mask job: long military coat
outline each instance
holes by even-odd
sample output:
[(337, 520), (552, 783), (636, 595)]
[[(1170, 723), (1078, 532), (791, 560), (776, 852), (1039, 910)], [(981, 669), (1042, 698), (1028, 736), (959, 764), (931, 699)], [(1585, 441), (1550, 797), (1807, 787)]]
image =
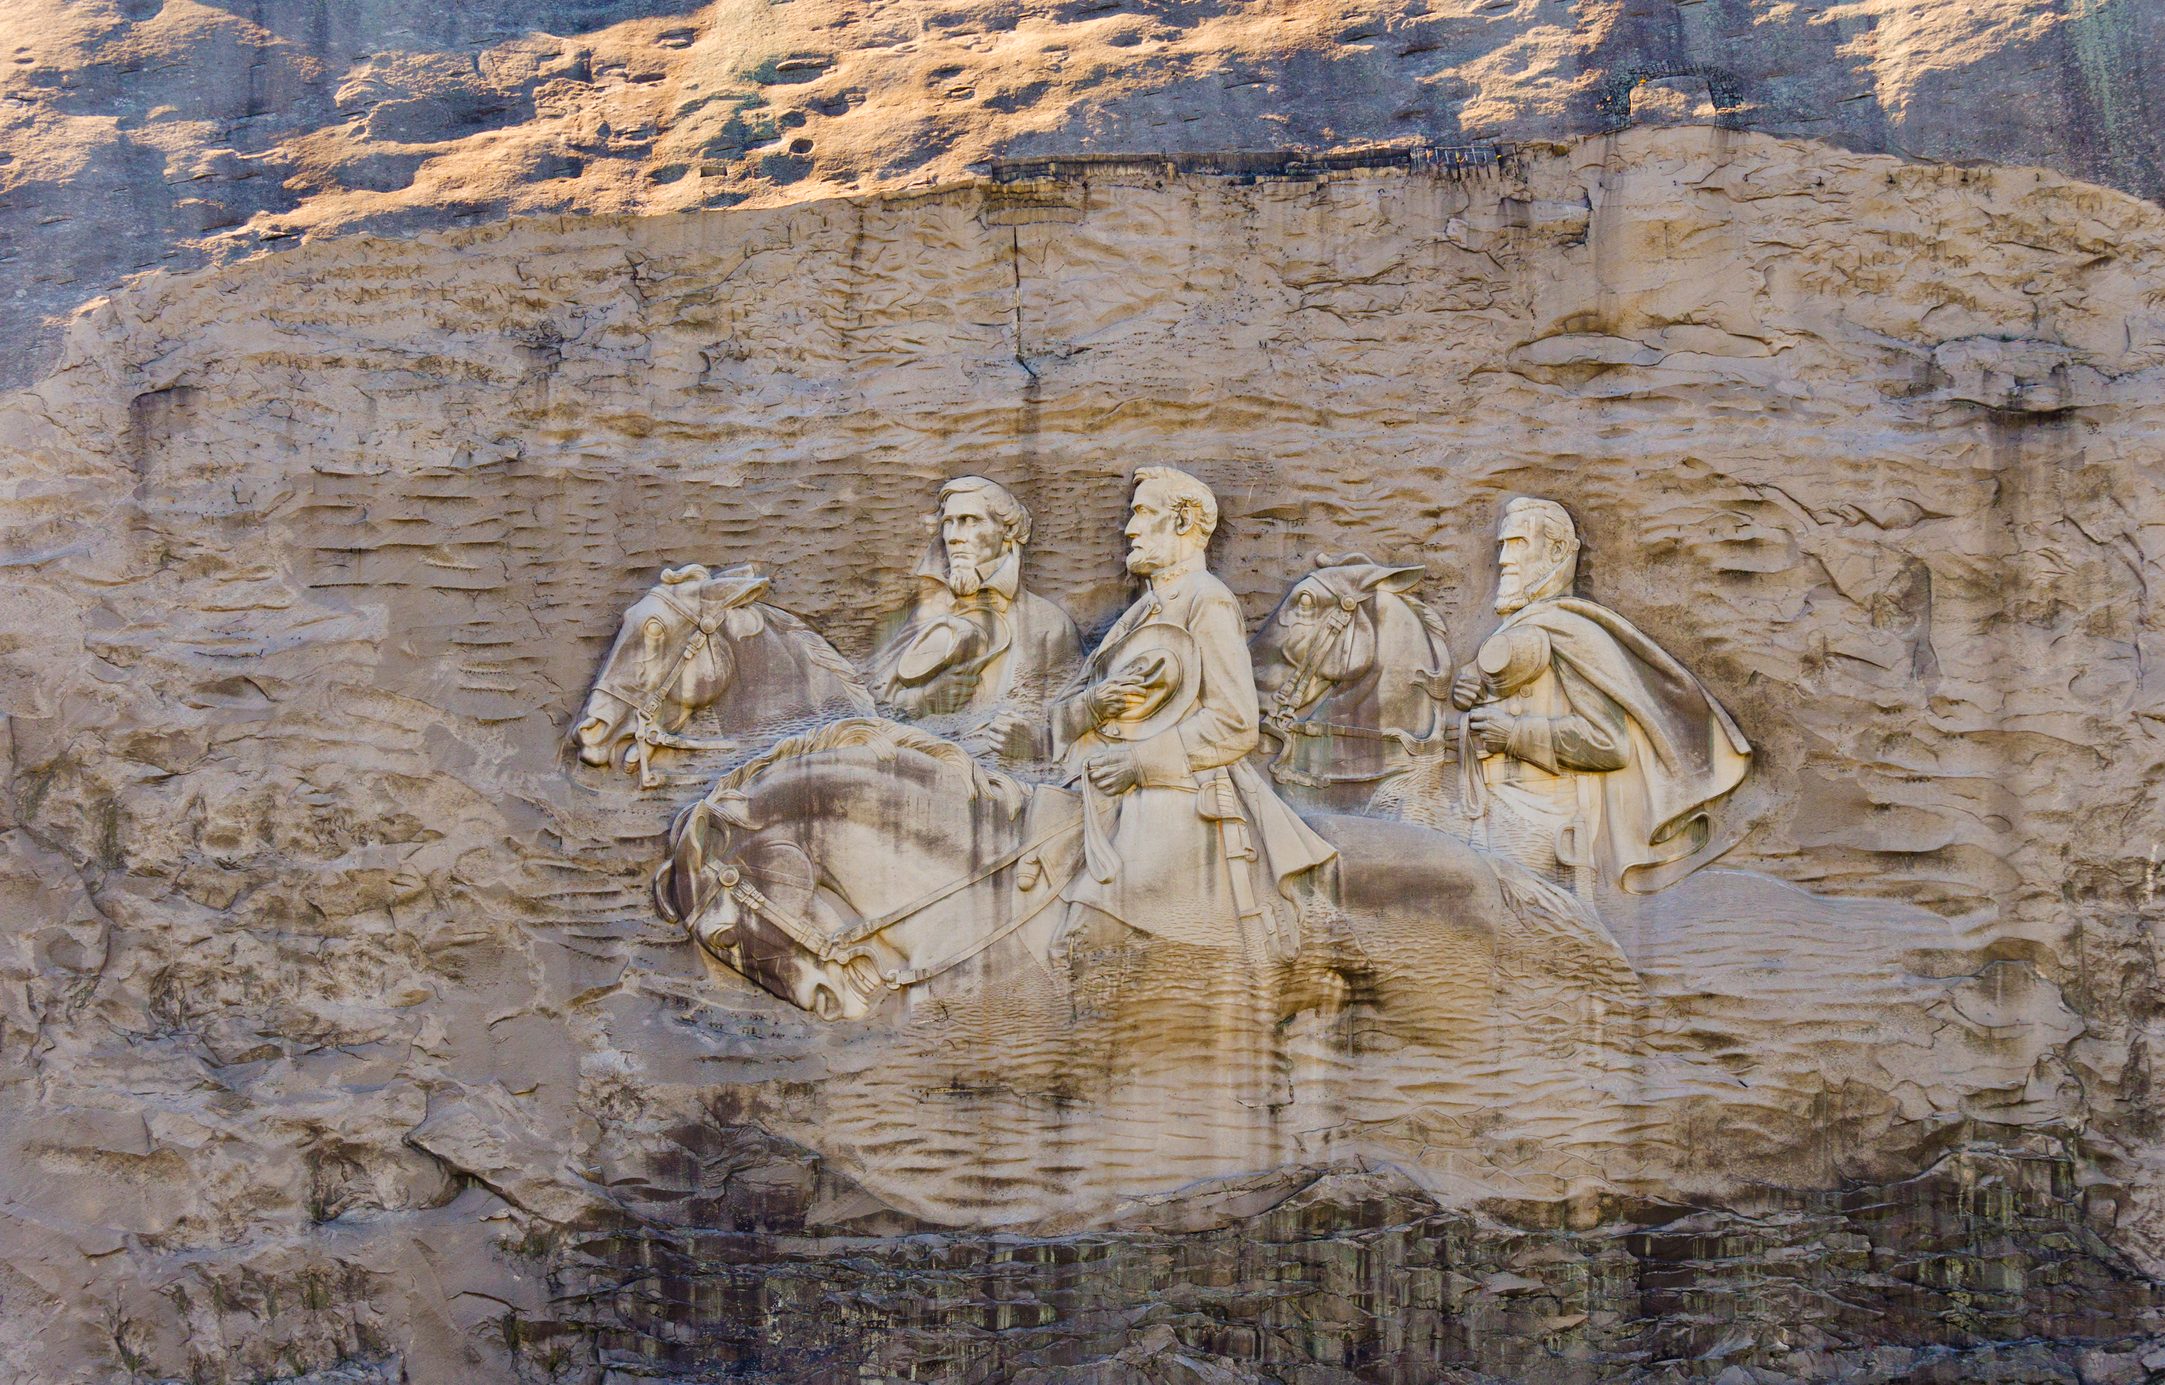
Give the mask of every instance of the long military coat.
[[(1239, 946), (1243, 901), (1287, 921), (1294, 878), (1329, 862), (1337, 853), (1290, 809), (1246, 758), (1258, 743), (1259, 707), (1240, 609), (1231, 592), (1197, 560), (1181, 569), (1155, 574), (1151, 588), (1125, 612), (1084, 665), (1081, 677), (1051, 710), (1054, 750), (1082, 786), (1086, 811), (1098, 815), (1098, 846), (1063, 892), (1063, 899), (1094, 908), (1140, 930), (1208, 947)], [(1086, 702), (1087, 687), (1109, 676), (1105, 657), (1131, 632), (1153, 620), (1179, 627), (1192, 639), (1198, 684), (1192, 709), (1174, 725), (1129, 741), (1120, 722), (1098, 725)], [(1130, 746), (1140, 773), (1140, 785), (1113, 798), (1097, 792), (1080, 770), (1090, 756), (1115, 743)]]

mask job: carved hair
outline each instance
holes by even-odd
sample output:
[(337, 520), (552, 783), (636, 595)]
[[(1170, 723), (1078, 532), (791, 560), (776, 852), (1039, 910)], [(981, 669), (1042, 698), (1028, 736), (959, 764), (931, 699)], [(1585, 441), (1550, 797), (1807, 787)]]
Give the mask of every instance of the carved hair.
[(1575, 559), (1581, 546), (1574, 522), (1569, 513), (1560, 503), (1548, 499), (1522, 496), (1511, 499), (1504, 507), (1503, 516), (1506, 523), (1514, 516), (1525, 514), (1532, 520), (1534, 532), (1547, 542), (1561, 544), (1565, 551), (1565, 562)]
[(982, 495), (992, 516), (1003, 527), (1007, 543), (1019, 547), (1028, 543), (1031, 531), (1031, 515), (1027, 508), (1008, 489), (996, 482), (979, 476), (969, 475), (955, 478), (944, 484), (938, 494), (938, 513), (943, 513), (947, 499), (957, 495)]
[(1213, 494), (1205, 484), (1185, 471), (1165, 466), (1143, 466), (1133, 474), (1136, 488), (1147, 482), (1156, 482), (1163, 488), (1176, 515), (1185, 510), (1194, 521), (1202, 539), (1207, 541), (1214, 532), (1219, 520), (1218, 504)]

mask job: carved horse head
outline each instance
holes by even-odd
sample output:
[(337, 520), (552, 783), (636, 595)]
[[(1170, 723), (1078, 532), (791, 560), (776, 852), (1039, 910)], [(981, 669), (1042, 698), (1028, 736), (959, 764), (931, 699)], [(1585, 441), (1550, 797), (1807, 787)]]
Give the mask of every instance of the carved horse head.
[(1452, 666), (1440, 617), (1410, 594), (1426, 574), (1420, 566), (1384, 566), (1357, 554), (1338, 560), (1319, 554), (1316, 570), (1296, 581), (1252, 641), (1265, 730), (1281, 744), (1271, 770), (1281, 783), (1319, 789), (1338, 784), (1372, 786), (1410, 767), (1412, 757), (1439, 748), (1442, 719), (1437, 695)]
[(976, 765), (960, 748), (915, 728), (873, 719), (848, 719), (784, 741), (718, 780), (708, 795), (681, 813), (672, 829), (670, 856), (654, 877), (654, 900), (662, 916), (683, 926), (710, 956), (769, 992), (824, 1019), (860, 1019), (888, 992), (930, 979), (975, 956), (1050, 910), (1079, 860), (1081, 825), (1078, 801), (1058, 789), (1032, 788)]
[(828, 705), (870, 711), (870, 696), (841, 656), (793, 615), (760, 602), (770, 582), (745, 565), (717, 573), (695, 564), (663, 571), (660, 582), (625, 611), (620, 631), (570, 733), (583, 763), (603, 767), (620, 755), (624, 769), (640, 774), (642, 784), (653, 784), (652, 759), (657, 750), (727, 750), (736, 743), (729, 739), (697, 740), (681, 734), (693, 714), (730, 696), (733, 726), (749, 729), (777, 719), (802, 716)]

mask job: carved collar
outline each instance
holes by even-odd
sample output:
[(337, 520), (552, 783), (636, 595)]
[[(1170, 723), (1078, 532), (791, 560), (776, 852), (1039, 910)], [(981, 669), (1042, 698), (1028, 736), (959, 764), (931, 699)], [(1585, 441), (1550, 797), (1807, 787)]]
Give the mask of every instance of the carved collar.
[(1528, 601), (1499, 620), (1498, 629), (1510, 627), (1535, 610), (1549, 606), (1562, 597), (1570, 595), (1570, 590), (1567, 586), (1560, 590), (1547, 592)]
[(1188, 577), (1204, 569), (1204, 554), (1197, 553), (1190, 555), (1149, 574), (1147, 580), (1150, 592), (1161, 601), (1169, 599)]

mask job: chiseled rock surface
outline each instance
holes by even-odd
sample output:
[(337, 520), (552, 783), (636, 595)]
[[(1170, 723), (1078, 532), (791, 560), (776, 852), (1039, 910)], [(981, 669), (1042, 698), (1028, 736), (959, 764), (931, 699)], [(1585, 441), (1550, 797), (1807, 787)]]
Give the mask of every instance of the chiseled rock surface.
[[(1529, 147), (1499, 170), (1240, 181), (1110, 164), (1046, 180), (656, 217), (537, 217), (401, 239), (335, 238), (204, 274), (145, 281), (79, 317), (58, 368), (0, 404), (8, 581), (0, 592), (7, 777), (0, 803), (0, 1360), (22, 1380), (561, 1378), (739, 1365), (756, 1379), (1305, 1380), (1794, 1378), (2135, 1380), (2164, 1365), (2149, 1273), (2165, 1267), (2165, 1151), (2156, 1122), (2157, 458), (2165, 423), (2165, 214), (2135, 198), (2039, 169), (1947, 169), (1705, 125)], [(1632, 1056), (1464, 1115), (1466, 1072), (1379, 1053), (1345, 1132), (1304, 1146), (1258, 1120), (1254, 1163), (1152, 1180), (1150, 1156), (1103, 1158), (1111, 1186), (1000, 1217), (950, 1185), (968, 1166), (882, 1161), (1000, 1085), (911, 1083), (899, 1042), (815, 1021), (704, 967), (644, 896), (669, 813), (700, 778), (692, 763), (655, 789), (578, 765), (563, 737), (623, 608), (667, 561), (760, 562), (780, 603), (862, 658), (879, 615), (904, 603), (937, 483), (965, 471), (1005, 480), (1036, 510), (1032, 581), (1096, 631), (1118, 610), (1123, 477), (1149, 458), (1191, 466), (1226, 506), (1215, 566), (1257, 619), (1320, 549), (1422, 563), (1459, 650), (1482, 625), (1495, 506), (1519, 492), (1565, 499), (1588, 534), (1582, 587), (1674, 650), (1733, 711), (1757, 750), (1738, 865), (1828, 898), (1773, 907), (1730, 875), (1694, 879), (1701, 902), (1746, 889), (1734, 926), (1680, 934), (1658, 903), (1612, 923), (1660, 1011), (1649, 1042), (1695, 1077)]]
[(782, 202), (955, 178), (977, 160), (1048, 153), (1324, 149), (1373, 142), (1557, 139), (1686, 117), (1938, 161), (2040, 164), (2154, 199), (2165, 196), (2165, 10), (2143, 0), (1804, 0), (1580, 0), (1301, 0), (1232, 4), (1211, 0), (504, 0), (260, 0), (8, 0), (0, 14), (0, 258), (14, 289), (0, 298), (0, 383), (23, 385), (49, 365), (52, 344), (33, 335), (126, 275), (243, 255), (333, 229), (405, 232), (522, 212), (614, 212)]

